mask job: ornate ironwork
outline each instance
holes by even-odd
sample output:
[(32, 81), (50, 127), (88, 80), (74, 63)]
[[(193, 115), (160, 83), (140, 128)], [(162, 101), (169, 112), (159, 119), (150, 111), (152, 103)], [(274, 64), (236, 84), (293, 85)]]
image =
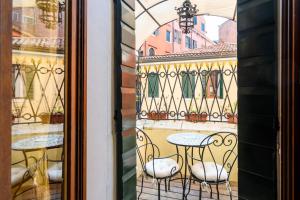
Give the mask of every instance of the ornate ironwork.
[[(161, 181), (165, 181), (165, 189), (167, 193), (168, 188), (171, 189), (170, 188), (170, 181), (175, 180), (176, 180), (175, 175), (180, 174), (181, 180), (182, 178), (181, 170), (183, 166), (183, 157), (177, 153), (169, 156), (163, 157), (160, 155), (160, 151), (158, 146), (154, 144), (148, 135), (142, 130), (138, 128), (136, 128), (136, 143), (137, 141), (136, 149), (137, 155), (139, 159), (139, 163), (142, 168), (141, 173), (142, 171), (142, 177), (141, 190), (139, 196), (138, 194), (138, 199), (140, 199), (140, 197), (143, 191), (143, 186), (144, 178), (145, 176), (149, 176), (155, 179), (156, 179), (158, 186), (158, 195), (160, 199), (160, 187)], [(155, 161), (157, 161), (165, 159), (171, 159), (169, 158), (174, 158), (174, 160), (177, 159), (178, 167), (175, 167), (177, 166), (171, 168), (169, 174), (162, 177), (163, 176), (157, 176), (156, 169), (157, 171), (158, 167), (155, 167)], [(146, 164), (152, 162), (153, 175), (149, 173), (146, 168)], [(168, 187), (167, 189), (167, 180), (169, 181), (168, 183)]]
[[(219, 132), (208, 136), (202, 141), (199, 145), (198, 151), (195, 151), (194, 155), (188, 155), (192, 161), (189, 165), (189, 170), (191, 175), (190, 180), (190, 184), (192, 180), (198, 181), (201, 184), (209, 185), (211, 192), (211, 199), (212, 195), (211, 185), (216, 185), (217, 193), (217, 199), (219, 199), (219, 184), (225, 184), (230, 194), (230, 199), (232, 199), (232, 194), (229, 180), (233, 167), (236, 162), (238, 157), (237, 152), (238, 137), (235, 133), (227, 132)], [(203, 172), (203, 176), (201, 179), (193, 173), (192, 167), (193, 163), (199, 163)], [(201, 199), (201, 187), (200, 190), (200, 195), (199, 199)], [(209, 168), (211, 172), (206, 172)], [(225, 173), (227, 177), (222, 177)], [(211, 170), (215, 170), (215, 173), (211, 171)]]
[(179, 25), (182, 30), (184, 34), (190, 33), (190, 32), (194, 27), (194, 21), (193, 17), (195, 16), (198, 11), (197, 9), (197, 5), (194, 5), (194, 7), (190, 1), (191, 0), (185, 0), (183, 3), (182, 7), (176, 8), (174, 9), (178, 11), (177, 12), (179, 16)]
[[(63, 64), (59, 64), (56, 62), (45, 62), (49, 65), (42, 64), (38, 61), (32, 59), (31, 64), (13, 64), (12, 69), (13, 79), (12, 77), (13, 82), (12, 119), (13, 124), (30, 123), (43, 122), (43, 116), (48, 116), (46, 123), (51, 123), (51, 117), (57, 117), (56, 115), (64, 115), (64, 68)], [(56, 121), (56, 123), (62, 123), (64, 120)]]
[(234, 62), (230, 63), (216, 63), (176, 64), (160, 64), (148, 66), (138, 66), (137, 71), (137, 119), (166, 120), (185, 120), (195, 122), (204, 121), (225, 122), (236, 123), (238, 118), (237, 101), (237, 64)]
[(53, 29), (55, 29), (58, 23), (62, 23), (63, 19), (63, 14), (65, 11), (65, 3), (64, 1), (54, 0), (36, 0), (37, 7), (41, 9), (42, 12), (40, 16), (40, 20), (45, 24), (46, 28)]

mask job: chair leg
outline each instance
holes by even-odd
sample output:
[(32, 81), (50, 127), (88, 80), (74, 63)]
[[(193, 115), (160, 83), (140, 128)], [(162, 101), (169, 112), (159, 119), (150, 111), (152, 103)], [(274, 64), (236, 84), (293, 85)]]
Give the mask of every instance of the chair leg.
[(140, 197), (143, 191), (143, 186), (144, 180), (144, 176), (142, 174), (142, 179), (141, 188), (140, 195), (139, 193), (138, 199), (140, 199)]
[(168, 191), (170, 191), (170, 186), (171, 178), (169, 178), (168, 183)]
[(219, 196), (219, 184), (216, 184), (217, 194), (217, 199), (219, 200), (220, 199)]
[(157, 181), (158, 187), (158, 200), (160, 200), (160, 185), (161, 181), (159, 180)]
[(165, 179), (165, 192), (169, 192), (168, 191), (167, 179)]
[(209, 183), (210, 191), (210, 197), (212, 200), (212, 188), (210, 184)]
[(189, 182), (189, 188), (185, 196), (185, 199), (187, 199), (187, 195), (188, 196), (190, 192), (191, 186), (192, 177), (190, 175)]
[(201, 200), (202, 196), (202, 186), (200, 182), (199, 196), (199, 200)]

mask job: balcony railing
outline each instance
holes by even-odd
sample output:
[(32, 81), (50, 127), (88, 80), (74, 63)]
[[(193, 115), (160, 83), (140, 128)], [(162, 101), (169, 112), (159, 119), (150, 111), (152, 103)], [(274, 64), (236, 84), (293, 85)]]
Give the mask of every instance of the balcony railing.
[(14, 63), (12, 67), (12, 88), (13, 92), (12, 103), (12, 123), (15, 124), (44, 122), (45, 123), (63, 123), (64, 117), (64, 70), (63, 59), (59, 58), (41, 60), (27, 57), (30, 61), (25, 63), (19, 62)]
[(228, 121), (234, 123), (237, 121), (238, 110), (237, 109), (237, 65), (236, 61), (221, 61), (219, 62), (196, 62), (192, 63), (164, 64), (148, 64), (137, 67), (137, 94), (136, 107), (138, 119), (169, 120), (184, 120), (196, 122), (201, 121), (223, 122)]

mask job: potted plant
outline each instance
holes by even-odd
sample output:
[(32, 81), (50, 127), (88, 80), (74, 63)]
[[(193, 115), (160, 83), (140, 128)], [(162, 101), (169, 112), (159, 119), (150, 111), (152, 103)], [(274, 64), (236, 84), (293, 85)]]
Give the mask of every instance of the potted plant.
[(168, 119), (168, 117), (167, 113), (163, 112), (157, 112), (153, 111), (147, 114), (149, 120), (164, 120)]
[(207, 111), (205, 107), (202, 109), (200, 113), (199, 114), (193, 105), (192, 105), (189, 110), (189, 111), (185, 116), (185, 120), (187, 121), (196, 123), (197, 122), (206, 122), (207, 120), (207, 115), (208, 117)]
[(232, 110), (229, 104), (225, 110), (225, 114), (228, 121), (226, 122), (233, 124), (237, 124), (238, 122), (238, 116), (236, 113), (235, 115), (235, 111), (237, 107), (237, 103), (235, 102)]
[(41, 118), (41, 122), (44, 124), (57, 124), (64, 123), (64, 117), (65, 119), (64, 115), (63, 108), (62, 106), (59, 106), (55, 108), (52, 113), (43, 113), (38, 116)]

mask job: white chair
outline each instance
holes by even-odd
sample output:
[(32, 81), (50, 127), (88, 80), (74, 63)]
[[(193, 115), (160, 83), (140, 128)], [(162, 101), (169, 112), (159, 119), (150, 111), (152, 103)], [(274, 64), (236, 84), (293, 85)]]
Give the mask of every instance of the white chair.
[(188, 155), (193, 162), (188, 165), (190, 173), (189, 190), (186, 196), (187, 197), (190, 191), (191, 184), (192, 180), (200, 183), (200, 190), (199, 199), (201, 199), (202, 193), (202, 186), (209, 186), (210, 190), (210, 198), (212, 198), (212, 185), (216, 185), (217, 195), (217, 199), (221, 198), (220, 197), (219, 190), (219, 184), (226, 184), (227, 189), (230, 195), (230, 199), (232, 199), (232, 194), (229, 180), (231, 172), (235, 163), (237, 159), (237, 136), (235, 133), (225, 132), (213, 133), (215, 134), (210, 135), (202, 141), (199, 145), (199, 149), (198, 154), (194, 155)]
[[(170, 156), (165, 157), (161, 157), (159, 149), (155, 144), (154, 145), (148, 135), (143, 131), (137, 128), (136, 129), (136, 133), (137, 145), (136, 147), (137, 155), (139, 158), (140, 164), (142, 168), (142, 176), (141, 191), (138, 197), (139, 200), (143, 190), (144, 179), (146, 175), (147, 176), (156, 179), (158, 187), (158, 199), (160, 199), (160, 189), (161, 181), (165, 181), (165, 191), (167, 192), (170, 187), (170, 182), (174, 176), (178, 174), (182, 177), (181, 171), (183, 163), (183, 158), (179, 154), (175, 154)], [(167, 187), (167, 180), (169, 181)], [(177, 160), (175, 161), (172, 157)]]

